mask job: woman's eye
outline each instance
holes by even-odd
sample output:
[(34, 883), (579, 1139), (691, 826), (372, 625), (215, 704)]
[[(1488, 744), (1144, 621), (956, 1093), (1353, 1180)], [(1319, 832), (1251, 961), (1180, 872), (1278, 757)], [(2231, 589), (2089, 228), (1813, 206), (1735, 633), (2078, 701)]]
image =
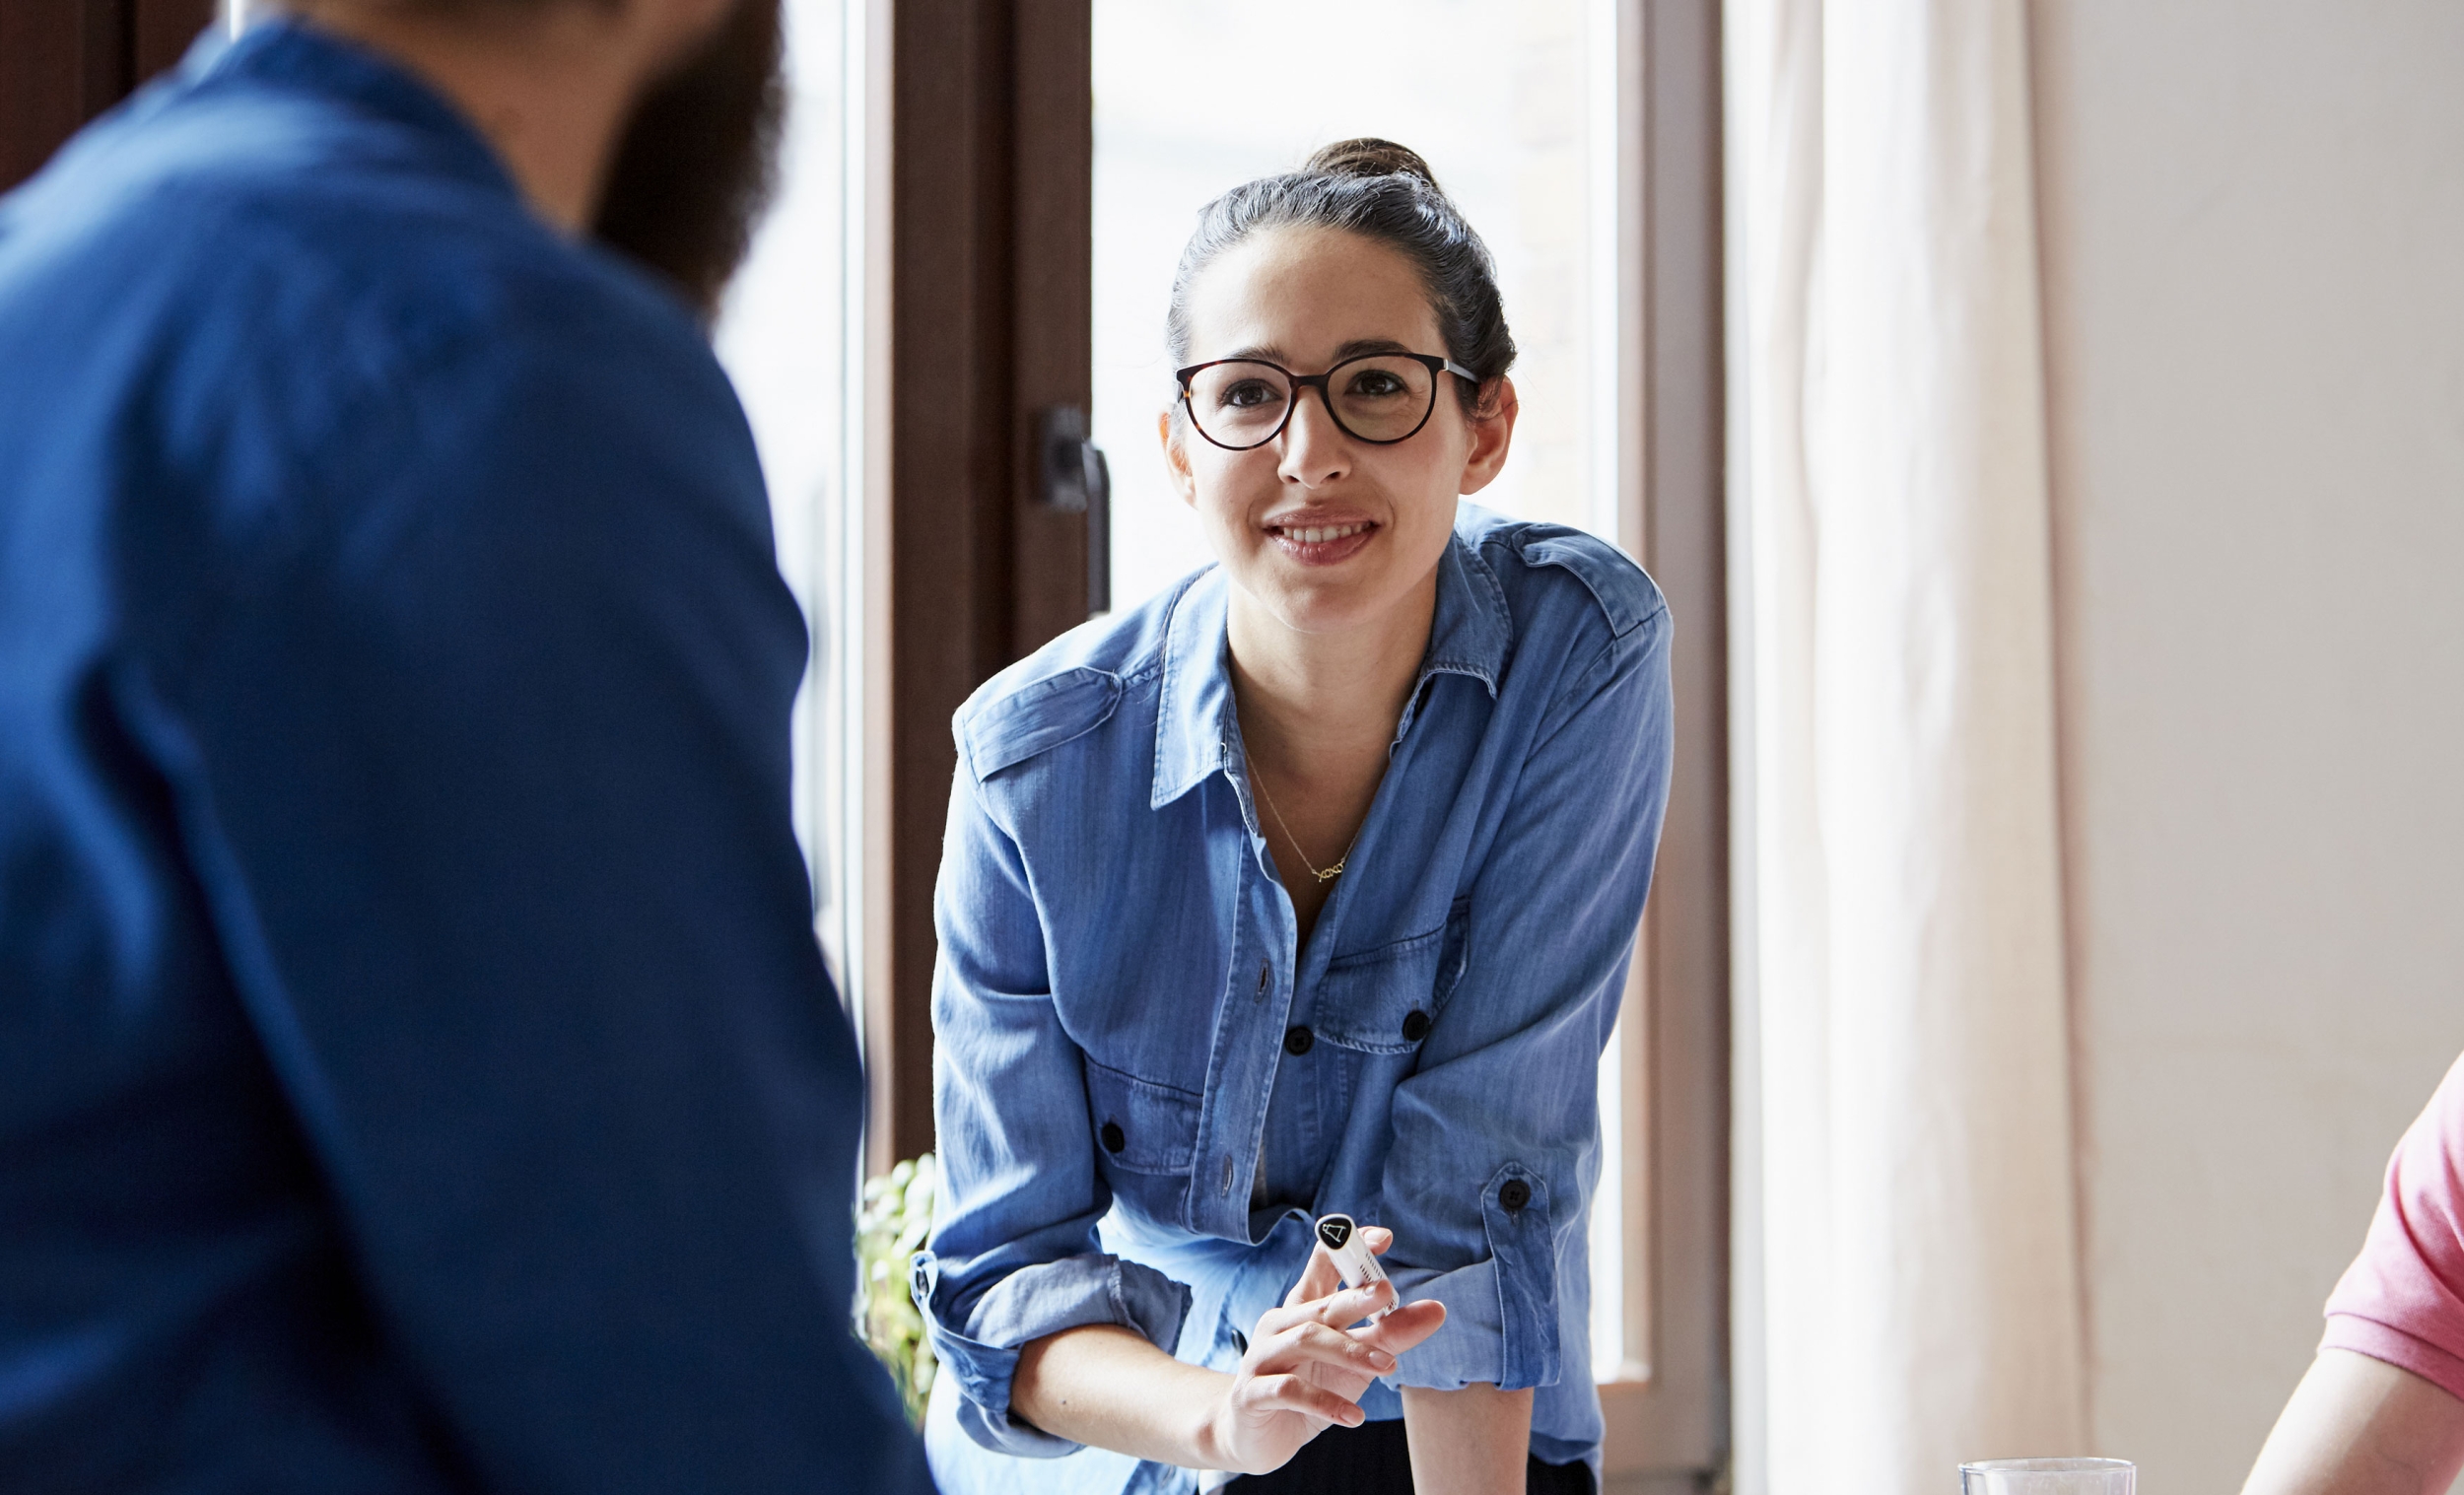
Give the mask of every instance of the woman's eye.
[(1277, 391), (1264, 380), (1241, 380), (1226, 387), (1218, 397), (1219, 406), (1232, 409), (1248, 409), (1269, 404), (1279, 399)]
[(1404, 384), (1394, 374), (1384, 371), (1368, 371), (1355, 375), (1349, 383), (1349, 391), (1352, 395), (1371, 398), (1391, 397), (1404, 392)]

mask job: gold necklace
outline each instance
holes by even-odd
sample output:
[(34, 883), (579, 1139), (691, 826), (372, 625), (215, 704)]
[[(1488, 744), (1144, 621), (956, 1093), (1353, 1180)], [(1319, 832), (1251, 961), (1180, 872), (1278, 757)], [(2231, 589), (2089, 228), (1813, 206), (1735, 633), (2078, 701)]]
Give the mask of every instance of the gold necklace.
[(1261, 777), (1256, 773), (1254, 761), (1245, 754), (1250, 780), (1305, 867), (1320, 885), (1328, 883), (1343, 874), (1351, 849), (1356, 847), (1358, 831), (1340, 855), (1328, 868), (1320, 869), (1310, 861), (1304, 849), (1285, 822)]

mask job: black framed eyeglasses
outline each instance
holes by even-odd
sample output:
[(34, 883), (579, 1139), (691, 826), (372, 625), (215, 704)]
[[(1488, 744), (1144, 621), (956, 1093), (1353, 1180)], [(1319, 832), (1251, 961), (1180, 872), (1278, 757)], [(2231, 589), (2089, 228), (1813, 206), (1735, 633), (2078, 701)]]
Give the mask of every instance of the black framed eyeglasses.
[(1358, 442), (1388, 445), (1415, 436), (1433, 414), (1442, 374), (1451, 374), (1478, 387), (1476, 375), (1442, 356), (1404, 353), (1374, 353), (1342, 360), (1321, 374), (1301, 375), (1266, 360), (1228, 359), (1195, 365), (1175, 372), (1191, 424), (1211, 443), (1232, 450), (1248, 450), (1275, 440), (1289, 423), (1301, 389), (1315, 387), (1335, 426)]

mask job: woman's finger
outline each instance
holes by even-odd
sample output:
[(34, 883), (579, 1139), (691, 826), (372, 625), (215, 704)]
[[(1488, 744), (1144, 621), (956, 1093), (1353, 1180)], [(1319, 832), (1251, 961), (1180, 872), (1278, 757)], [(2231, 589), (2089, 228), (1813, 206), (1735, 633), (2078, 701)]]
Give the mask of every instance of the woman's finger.
[(1348, 1331), (1351, 1335), (1396, 1355), (1403, 1354), (1423, 1342), (1443, 1325), (1448, 1314), (1443, 1304), (1434, 1300), (1423, 1300), (1399, 1307), (1372, 1325)]
[(1379, 1282), (1365, 1288), (1339, 1288), (1320, 1298), (1304, 1301), (1287, 1301), (1286, 1305), (1262, 1314), (1252, 1342), (1269, 1336), (1296, 1323), (1323, 1323), (1338, 1328), (1347, 1326), (1393, 1304), (1395, 1297), (1391, 1283)]
[(1281, 1330), (1264, 1344), (1265, 1353), (1254, 1361), (1259, 1372), (1279, 1372), (1295, 1370), (1305, 1362), (1316, 1361), (1346, 1371), (1372, 1376), (1386, 1374), (1396, 1369), (1396, 1356), (1385, 1348), (1318, 1322), (1303, 1322)]
[(1322, 1241), (1314, 1247), (1303, 1270), (1284, 1300), (1284, 1306), (1293, 1307), (1325, 1296), (1342, 1288), (1340, 1275)]
[(1261, 1316), (1260, 1330), (1262, 1334), (1276, 1332), (1294, 1324), (1315, 1323), (1338, 1328), (1347, 1327), (1392, 1305), (1395, 1296), (1390, 1285), (1382, 1283), (1366, 1288), (1338, 1290), (1325, 1297), (1269, 1312), (1274, 1322), (1269, 1325), (1266, 1316)]
[(1292, 1373), (1252, 1378), (1242, 1395), (1247, 1411), (1291, 1411), (1347, 1427), (1358, 1427), (1366, 1419), (1358, 1405)]
[[(1342, 1287), (1340, 1274), (1325, 1245), (1321, 1242), (1314, 1247), (1302, 1272), (1283, 1301), (1284, 1306), (1292, 1307), (1330, 1295)], [(1383, 1227), (1363, 1226), (1358, 1229), (1358, 1238), (1376, 1255), (1384, 1255), (1394, 1243), (1393, 1232)]]
[[(1309, 1249), (1309, 1263), (1301, 1267), (1301, 1275), (1284, 1296), (1284, 1308), (1295, 1308), (1316, 1298), (1323, 1298), (1343, 1286), (1343, 1275), (1335, 1266), (1335, 1257), (1323, 1241)], [(1395, 1241), (1395, 1233), (1381, 1224), (1366, 1224), (1360, 1230), (1360, 1243), (1383, 1257)]]
[(1353, 1325), (1370, 1316), (1394, 1307), (1397, 1301), (1397, 1294), (1391, 1282), (1382, 1279), (1363, 1287), (1343, 1289), (1308, 1304), (1301, 1305), (1299, 1310), (1307, 1319), (1340, 1328)]

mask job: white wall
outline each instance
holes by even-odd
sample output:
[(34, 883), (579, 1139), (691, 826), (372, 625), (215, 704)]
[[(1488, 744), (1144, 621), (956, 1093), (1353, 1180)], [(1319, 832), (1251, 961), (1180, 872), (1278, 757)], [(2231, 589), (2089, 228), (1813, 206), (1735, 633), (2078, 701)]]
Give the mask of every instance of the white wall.
[(2387, 1151), (2464, 1042), (2464, 7), (2453, 0), (2036, 0), (2032, 19), (2056, 507), (2067, 835), (2082, 1106), (2093, 1415), (2099, 1451), (2140, 1460), (2149, 1492), (2233, 1491), (2317, 1339), (2319, 1305), (2362, 1236)]

